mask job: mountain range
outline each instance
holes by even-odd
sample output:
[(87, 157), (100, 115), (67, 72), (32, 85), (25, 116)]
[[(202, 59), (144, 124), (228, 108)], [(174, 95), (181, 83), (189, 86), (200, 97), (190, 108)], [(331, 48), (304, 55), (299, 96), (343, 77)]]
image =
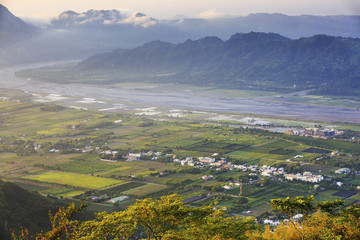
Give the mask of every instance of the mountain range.
[(245, 33), (252, 31), (261, 32), (274, 32), (293, 39), (312, 36), (316, 34), (323, 34), (346, 37), (360, 37), (359, 16), (312, 16), (308, 15), (298, 16), (289, 16), (281, 14), (251, 14), (245, 17), (227, 17), (212, 19), (181, 18), (174, 20), (158, 20), (141, 13), (122, 10), (91, 10), (81, 13), (77, 13), (73, 11), (65, 11), (51, 21), (46, 27), (39, 28), (26, 23), (12, 14), (8, 9), (0, 4), (0, 66), (12, 64), (73, 59), (81, 59), (98, 53), (110, 51), (117, 48), (123, 48), (130, 49), (151, 41), (158, 40), (174, 43), (179, 43), (189, 39), (198, 39), (207, 36), (216, 36), (223, 40), (227, 39), (236, 32)]
[(324, 34), (332, 36), (353, 37), (360, 37), (360, 30), (359, 26), (360, 22), (360, 16), (354, 15), (316, 16), (310, 15), (290, 16), (283, 14), (275, 13), (271, 14), (267, 13), (258, 13), (240, 17), (227, 17), (211, 19), (181, 18), (173, 20), (162, 21), (169, 25), (189, 33), (195, 38), (200, 38), (206, 36), (217, 36), (223, 39), (227, 39), (236, 32), (246, 33), (251, 31), (260, 32), (272, 32), (277, 33), (289, 38), (296, 39), (302, 37), (308, 37), (320, 34)]
[(216, 37), (206, 37), (195, 41), (189, 40), (179, 44), (175, 44), (159, 41), (150, 42), (140, 47), (125, 51), (115, 51), (91, 57), (81, 62), (76, 69), (81, 72), (89, 74), (94, 73), (109, 73), (109, 79), (113, 76), (112, 82), (127, 81), (131, 75), (131, 82), (137, 79), (141, 80), (161, 82), (170, 82), (236, 88), (290, 91), (314, 88), (331, 93), (343, 93), (347, 89), (355, 92), (360, 90), (360, 39), (336, 37), (321, 35), (293, 40), (274, 33), (263, 33), (251, 32), (246, 34), (242, 33), (235, 34), (228, 40), (224, 41)]

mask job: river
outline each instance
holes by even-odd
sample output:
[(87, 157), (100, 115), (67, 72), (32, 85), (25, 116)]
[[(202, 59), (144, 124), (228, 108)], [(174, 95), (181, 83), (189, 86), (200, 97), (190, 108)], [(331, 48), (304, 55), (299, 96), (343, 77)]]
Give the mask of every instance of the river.
[(157, 106), (204, 111), (212, 111), (228, 113), (241, 113), (280, 117), (314, 120), (325, 121), (340, 121), (345, 122), (360, 123), (360, 111), (354, 108), (332, 107), (326, 106), (292, 103), (281, 101), (275, 101), (275, 97), (262, 97), (240, 98), (225, 96), (213, 96), (198, 94), (192, 91), (187, 90), (182, 87), (177, 90), (177, 85), (164, 85), (140, 88), (128, 88), (122, 87), (116, 88), (112, 87), (86, 84), (59, 84), (30, 80), (26, 80), (15, 77), (14, 73), (22, 69), (35, 68), (53, 64), (36, 64), (19, 66), (0, 69), (0, 83), (2, 88), (22, 90), (30, 93), (51, 94), (70, 97), (65, 101), (73, 101), (74, 106), (79, 99), (88, 98), (103, 102), (101, 108), (117, 109), (128, 104), (135, 104), (147, 106)]

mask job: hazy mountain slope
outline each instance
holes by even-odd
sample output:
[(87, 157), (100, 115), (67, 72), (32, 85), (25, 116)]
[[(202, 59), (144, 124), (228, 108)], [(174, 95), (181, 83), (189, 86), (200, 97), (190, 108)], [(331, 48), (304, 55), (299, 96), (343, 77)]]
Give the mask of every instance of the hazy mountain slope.
[(102, 45), (108, 42), (118, 43), (116, 47), (134, 47), (149, 41), (161, 39), (167, 41), (178, 42), (184, 40), (185, 37), (189, 37), (189, 35), (182, 31), (174, 27), (163, 24), (159, 21), (144, 14), (140, 13), (131, 13), (126, 11), (110, 10), (90, 10), (83, 13), (78, 13), (71, 11), (67, 11), (62, 13), (50, 23), (49, 29), (54, 29), (71, 32), (74, 34), (73, 40), (92, 40), (100, 44), (100, 39), (96, 36), (101, 36)]
[(243, 17), (231, 17), (211, 19), (202, 19), (186, 18), (162, 21), (171, 26), (177, 27), (179, 29), (187, 32), (197, 38), (212, 35), (218, 36), (223, 39), (227, 39), (235, 32), (248, 32), (252, 31), (263, 32), (271, 32), (278, 33), (284, 36), (295, 39), (302, 37), (308, 37), (319, 34), (324, 34), (333, 36), (352, 37), (360, 37), (360, 30), (359, 26), (360, 22), (360, 16), (345, 16), (341, 15), (329, 16), (314, 16), (310, 15), (292, 16), (281, 14), (256, 13)]
[(38, 29), (31, 25), (26, 23), (19, 18), (15, 16), (4, 6), (0, 4), (0, 66), (8, 64), (12, 62), (11, 59), (16, 52), (8, 50), (18, 43), (29, 41), (28, 40), (38, 36)]
[(37, 31), (36, 27), (33, 26), (26, 23), (19, 18), (14, 16), (6, 7), (0, 4), (0, 46), (3, 46), (2, 47), (6, 45), (12, 44), (15, 42), (23, 41), (28, 39), (36, 35)]
[[(151, 77), (157, 81), (190, 83), (242, 88), (281, 89), (332, 88), (338, 88), (344, 91), (348, 89), (360, 89), (359, 83), (360, 69), (359, 61), (360, 55), (360, 39), (343, 38), (318, 35), (308, 38), (301, 38), (297, 40), (292, 40), (277, 34), (271, 34), (251, 32), (247, 34), (235, 34), (229, 40), (225, 41), (215, 37), (207, 37), (196, 41), (188, 40), (177, 45), (158, 41), (148, 43), (140, 47), (122, 52), (115, 51), (85, 60), (79, 64), (77, 69), (84, 72), (95, 71), (111, 72), (116, 71), (137, 74), (141, 73)], [(121, 80), (121, 75), (117, 78)]]
[[(26, 38), (26, 41), (18, 42), (0, 49), (0, 65), (15, 63), (23, 63), (85, 58), (100, 52), (104, 52), (109, 51), (115, 48), (132, 48), (150, 41), (161, 39), (168, 41), (175, 42), (183, 41), (190, 35), (174, 27), (163, 24), (157, 20), (140, 13), (134, 13), (122, 12), (115, 10), (90, 10), (83, 13), (78, 13), (71, 11), (67, 11), (61, 14), (51, 22), (48, 28), (41, 30), (40, 34), (35, 37), (30, 39)], [(12, 15), (9, 11), (7, 15)]]

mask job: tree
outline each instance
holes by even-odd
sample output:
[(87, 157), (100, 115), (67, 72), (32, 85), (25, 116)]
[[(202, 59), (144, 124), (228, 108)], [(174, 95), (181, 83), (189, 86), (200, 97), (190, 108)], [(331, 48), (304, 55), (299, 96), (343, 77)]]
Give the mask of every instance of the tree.
[(312, 195), (308, 197), (300, 196), (293, 198), (288, 197), (284, 199), (274, 199), (270, 201), (270, 204), (273, 209), (279, 211), (285, 217), (286, 217), (293, 226), (296, 231), (300, 234), (302, 240), (303, 238), (304, 240), (304, 228), (302, 227), (294, 221), (294, 216), (300, 214), (304, 215), (308, 215), (316, 209), (313, 205), (314, 197)]
[[(69, 218), (74, 214), (79, 212), (87, 206), (81, 203), (77, 206), (73, 203), (66, 208), (60, 207), (58, 212), (53, 215), (50, 210), (49, 215), (52, 228), (50, 231), (44, 233), (44, 232), (37, 234), (36, 239), (47, 240), (60, 239), (61, 236), (65, 235), (67, 239), (70, 239), (70, 234), (69, 230), (71, 226), (75, 226), (77, 223), (77, 221), (71, 221)], [(17, 234), (12, 234), (13, 239), (17, 240), (30, 239), (27, 229), (22, 229), (19, 237), (15, 235)]]
[[(215, 209), (213, 205), (195, 208), (191, 207), (185, 205), (182, 198), (175, 194), (172, 195), (162, 197), (158, 200), (154, 200), (149, 198), (139, 201), (124, 211), (109, 213), (104, 212), (96, 214), (95, 219), (82, 222), (75, 220), (69, 220), (70, 216), (84, 208), (84, 204), (77, 207), (73, 203), (67, 208), (60, 208), (58, 212), (54, 215), (50, 214), (50, 219), (52, 223), (52, 229), (47, 232), (37, 234), (35, 239), (127, 239), (132, 238), (137, 231), (144, 229), (147, 234), (147, 239), (163, 240), (188, 239), (211, 239), (215, 240), (226, 239), (247, 239), (246, 233), (256, 227), (252, 218), (224, 218), (222, 209)], [(31, 239), (24, 230), (19, 236), (13, 235), (13, 239), (20, 240)]]
[[(279, 211), (283, 216), (288, 218), (289, 221), (282, 223), (274, 229), (267, 227), (265, 229), (262, 233), (252, 235), (253, 238), (260, 238), (270, 240), (291, 239), (295, 240), (300, 239), (360, 239), (360, 208), (353, 207), (342, 210), (338, 209), (345, 203), (339, 200), (331, 201), (327, 201), (315, 204), (313, 196), (305, 197), (300, 195), (300, 197), (280, 199), (273, 199), (270, 204), (273, 209)], [(295, 221), (293, 217), (297, 214), (304, 214), (303, 218)]]

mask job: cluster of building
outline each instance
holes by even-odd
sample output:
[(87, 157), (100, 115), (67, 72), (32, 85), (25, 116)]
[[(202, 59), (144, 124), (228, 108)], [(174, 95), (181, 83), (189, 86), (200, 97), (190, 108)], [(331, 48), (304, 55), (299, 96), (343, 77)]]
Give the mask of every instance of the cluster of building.
[(335, 135), (339, 135), (343, 134), (343, 131), (340, 131), (332, 129), (326, 129), (310, 128), (307, 128), (303, 129), (290, 129), (284, 132), (285, 134), (292, 135), (308, 136), (320, 138), (324, 138), (324, 139), (335, 136)]
[(226, 162), (228, 161), (224, 158), (219, 159), (221, 160), (217, 160), (213, 157), (198, 157), (195, 161), (192, 157), (188, 157), (184, 159), (179, 159), (175, 158), (173, 161), (174, 163), (178, 163), (184, 166), (191, 166), (201, 168), (208, 166), (211, 168), (215, 168), (218, 171), (223, 169), (232, 171), (237, 169), (245, 172), (247, 171), (251, 171), (256, 172), (258, 169), (258, 165), (241, 165), (233, 164), (230, 162)]
[[(289, 220), (287, 219), (281, 220), (283, 221), (268, 219), (266, 219), (263, 221), (264, 225), (276, 226), (280, 225), (281, 222), (289, 222)], [(303, 214), (296, 214), (296, 215), (291, 218), (296, 222), (303, 218)]]
[(212, 175), (204, 175), (204, 177), (203, 175), (201, 179), (206, 180), (210, 180), (214, 179), (214, 176)]
[[(217, 161), (215, 157), (198, 157), (196, 160), (192, 157), (187, 157), (183, 159), (179, 159), (173, 154), (167, 154), (167, 157), (170, 157), (174, 163), (180, 164), (183, 166), (190, 166), (198, 168), (202, 168), (207, 166), (211, 168), (215, 168), (217, 170), (239, 170), (245, 172), (249, 171), (251, 175), (258, 175), (258, 173), (262, 176), (266, 177), (270, 177), (274, 176), (279, 177), (284, 176), (279, 180), (291, 180), (289, 181), (297, 180), (314, 183), (317, 183), (325, 179), (322, 175), (315, 175), (310, 172), (298, 173), (294, 174), (286, 173), (283, 167), (278, 168), (265, 165), (261, 167), (257, 165), (246, 165), (248, 164), (239, 165), (228, 162), (224, 157)], [(162, 152), (154, 152), (150, 151), (146, 153), (128, 153), (128, 161), (140, 160), (141, 156), (154, 156), (150, 159), (155, 160), (160, 156)], [(213, 175), (204, 175), (201, 179), (208, 180), (213, 179)], [(300, 154), (293, 158), (297, 158), (302, 157)]]
[(324, 138), (330, 137), (335, 135), (335, 130), (333, 129), (330, 130), (326, 129), (310, 128), (306, 128), (304, 132), (304, 133), (306, 136), (310, 136)]
[(262, 176), (266, 176), (268, 177), (272, 176), (276, 176), (284, 174), (285, 172), (284, 168), (281, 168), (271, 167), (267, 165), (263, 165), (259, 170), (260, 171)]
[(264, 225), (276, 226), (280, 225), (281, 222), (277, 220), (266, 219), (263, 221)]
[[(99, 196), (91, 195), (90, 197), (91, 201), (96, 202), (102, 202), (107, 201), (108, 203), (112, 203), (112, 204), (120, 202), (125, 200), (129, 198), (128, 196), (121, 196), (113, 198), (111, 198), (108, 194), (104, 194)], [(82, 196), (85, 197), (85, 195)]]
[[(162, 152), (158, 152), (148, 151), (149, 152), (133, 153), (129, 153), (127, 156), (127, 161), (134, 161), (142, 159), (140, 158), (145, 156), (148, 157), (152, 157), (151, 160), (157, 160), (160, 155), (161, 157)], [(172, 156), (172, 154), (168, 154), (165, 156)]]
[(310, 172), (303, 172), (305, 173), (289, 174), (284, 174), (285, 179), (290, 181), (297, 180), (314, 183), (322, 182), (321, 181), (325, 179), (324, 178), (322, 175), (314, 175)]
[(0, 97), (0, 101), (9, 102), (18, 102), (16, 103), (22, 102), (18, 99), (14, 99), (6, 97)]
[(239, 181), (231, 181), (227, 183), (223, 186), (224, 189), (229, 190), (235, 188), (239, 188), (241, 184)]
[(333, 171), (337, 174), (348, 174), (352, 171), (348, 168), (340, 168), (340, 169)]
[(315, 175), (310, 172), (299, 173), (293, 174), (287, 174), (284, 169), (285, 168), (280, 168), (272, 167), (265, 165), (263, 165), (259, 170), (262, 176), (268, 176), (268, 177), (272, 176), (276, 176), (283, 175), (283, 177), (287, 180), (293, 181), (294, 180), (298, 180), (308, 182), (317, 183), (325, 179), (322, 175)]

